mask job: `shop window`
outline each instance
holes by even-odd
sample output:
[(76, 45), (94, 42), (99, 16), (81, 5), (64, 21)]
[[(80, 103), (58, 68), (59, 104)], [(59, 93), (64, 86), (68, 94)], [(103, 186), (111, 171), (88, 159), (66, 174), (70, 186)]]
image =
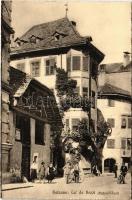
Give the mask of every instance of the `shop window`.
[(128, 117), (128, 128), (132, 128), (132, 117)]
[(37, 120), (36, 119), (35, 126), (35, 144), (44, 145), (44, 123)]
[(71, 70), (71, 57), (69, 55), (67, 58), (67, 71), (70, 72)]
[(54, 75), (55, 74), (55, 70), (56, 64), (55, 58), (49, 58), (51, 59), (46, 59), (46, 75)]
[(107, 142), (107, 148), (115, 148), (115, 140), (113, 139), (108, 139)]
[(115, 126), (115, 119), (111, 118), (108, 118), (107, 121), (111, 126), (113, 129)]
[(88, 88), (87, 87), (83, 87), (82, 89), (83, 91), (82, 90), (83, 94), (83, 97), (87, 97), (88, 95)]
[(110, 99), (108, 99), (108, 106), (110, 107), (114, 107), (115, 105), (115, 101)]
[(16, 66), (18, 70), (25, 72), (25, 63), (18, 63)]
[(126, 128), (126, 118), (122, 118), (121, 121), (121, 128), (124, 129)]
[(31, 73), (33, 77), (39, 77), (40, 75), (40, 62), (38, 61), (33, 61), (35, 62), (31, 62)]
[(72, 119), (72, 130), (74, 131), (78, 131), (78, 127), (80, 119), (76, 118)]
[(73, 56), (72, 59), (72, 70), (80, 70), (81, 61), (81, 57), (79, 56)]
[(83, 71), (88, 71), (89, 65), (89, 61), (88, 57), (84, 57), (83, 55)]
[(96, 92), (92, 91), (92, 108), (95, 108), (95, 93)]

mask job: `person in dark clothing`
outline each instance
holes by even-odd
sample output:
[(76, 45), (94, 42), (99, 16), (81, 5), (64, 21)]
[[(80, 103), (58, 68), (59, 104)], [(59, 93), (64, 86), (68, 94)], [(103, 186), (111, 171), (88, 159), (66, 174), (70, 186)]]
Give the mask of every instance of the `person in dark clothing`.
[(74, 172), (75, 182), (78, 183), (79, 183), (79, 174), (80, 170), (79, 165), (77, 162), (74, 167)]
[(118, 167), (116, 163), (113, 167), (113, 171), (115, 175), (115, 178), (117, 178), (117, 173)]
[(42, 180), (44, 183), (45, 173), (45, 164), (42, 160), (41, 165), (39, 171), (39, 176), (40, 184)]
[(123, 163), (120, 170), (123, 176), (123, 184), (125, 184), (125, 177), (127, 173), (128, 170), (124, 163)]
[(48, 181), (48, 183), (51, 183), (55, 176), (55, 168), (54, 168), (52, 163), (48, 166), (47, 173), (47, 177), (46, 177)]

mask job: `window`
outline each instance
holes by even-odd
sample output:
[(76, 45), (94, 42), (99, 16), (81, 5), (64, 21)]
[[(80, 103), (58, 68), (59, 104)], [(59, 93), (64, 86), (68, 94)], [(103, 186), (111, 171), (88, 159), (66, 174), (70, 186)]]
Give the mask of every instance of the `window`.
[(74, 92), (75, 96), (79, 96), (80, 94), (80, 87), (76, 87), (74, 90)]
[(83, 57), (83, 71), (88, 71), (89, 64), (88, 60), (89, 61), (88, 57)]
[(35, 126), (35, 144), (44, 145), (44, 123), (37, 120), (36, 119)]
[(128, 128), (132, 128), (132, 117), (128, 117)]
[(129, 138), (122, 138), (121, 141), (121, 148), (124, 149), (131, 150), (131, 139)]
[(108, 106), (110, 107), (114, 107), (115, 105), (115, 101), (110, 99), (108, 99)]
[(108, 118), (107, 121), (111, 126), (111, 127), (115, 127), (115, 120), (112, 118)]
[(72, 118), (72, 130), (74, 131), (78, 131), (78, 125), (80, 120), (78, 118), (74, 118), (73, 120)]
[(121, 147), (122, 149), (126, 149), (126, 139), (124, 138), (122, 139), (121, 140)]
[(113, 139), (108, 139), (107, 142), (107, 148), (115, 148), (115, 140)]
[(40, 62), (38, 61), (33, 61), (35, 62), (31, 62), (31, 68), (32, 76), (35, 77), (39, 77), (40, 75)]
[(88, 96), (88, 88), (87, 87), (83, 87), (83, 97), (87, 96), (86, 97)]
[(71, 71), (71, 57), (69, 55), (67, 58), (67, 71)]
[(122, 118), (121, 121), (121, 128), (124, 128), (125, 130), (126, 126), (126, 118)]
[(82, 57), (79, 56), (73, 56), (72, 59), (72, 70), (80, 70), (80, 66), (81, 62), (80, 63), (81, 59), (80, 58)]
[(46, 62), (46, 75), (54, 75), (55, 71), (56, 63), (55, 58), (49, 58), (51, 59), (47, 59)]
[(66, 131), (70, 130), (69, 129), (69, 119), (66, 119)]
[(25, 63), (18, 63), (16, 66), (18, 70), (20, 70), (24, 72), (25, 72)]
[(92, 108), (95, 108), (95, 93), (96, 92), (92, 91), (92, 103), (91, 101), (92, 105)]

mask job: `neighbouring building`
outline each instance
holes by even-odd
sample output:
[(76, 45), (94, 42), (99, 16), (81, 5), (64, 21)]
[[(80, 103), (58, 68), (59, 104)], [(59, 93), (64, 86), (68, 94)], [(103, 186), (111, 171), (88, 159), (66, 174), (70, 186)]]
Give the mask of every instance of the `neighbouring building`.
[(14, 33), (14, 32), (11, 26), (11, 1), (7, 1), (3, 0), (2, 2), (1, 0), (1, 62), (2, 66), (1, 75), (1, 118), (1, 137), (0, 137), (2, 141), (1, 140), (1, 145), (2, 167), (2, 171), (3, 173), (7, 171), (8, 171), (8, 169), (9, 165), (8, 165), (10, 157), (10, 151), (12, 147), (12, 145), (10, 139), (10, 133), (9, 114), (9, 103), (10, 105), (9, 97), (11, 90), (10, 86), (9, 85), (9, 72), (10, 52), (10, 35)]
[[(9, 115), (10, 127), (10, 141), (12, 145), (10, 152), (10, 158), (8, 162), (8, 169), (6, 175), (3, 175), (4, 182), (9, 182), (9, 177), (11, 181), (11, 174), (12, 170), (15, 170), (16, 175), (21, 178), (23, 175), (30, 181), (30, 168), (33, 160), (36, 160), (38, 167), (38, 171), (42, 161), (44, 161), (46, 166), (52, 161), (57, 168), (62, 168), (63, 164), (58, 160), (61, 159), (61, 153), (59, 139), (62, 127), (62, 123), (58, 108), (56, 102), (55, 98), (52, 92), (45, 86), (35, 79), (31, 78), (30, 76), (23, 72), (10, 66), (10, 85), (12, 92), (10, 95), (10, 111)], [(58, 145), (56, 145), (55, 141), (55, 137), (59, 137), (57, 141)]]
[[(68, 77), (77, 81), (77, 86), (75, 90), (76, 94), (84, 97), (87, 96), (92, 102), (92, 106), (89, 118), (92, 118), (96, 131), (97, 129), (97, 85), (98, 67), (99, 63), (103, 60), (104, 54), (95, 47), (92, 43), (92, 38), (89, 36), (85, 37), (81, 36), (77, 30), (76, 26), (76, 22), (71, 21), (67, 17), (54, 21), (33, 26), (22, 36), (16, 39), (12, 47), (11, 58), (11, 65), (16, 68), (29, 74), (51, 89), (57, 97), (56, 93), (56, 67), (61, 68), (68, 72)], [(85, 118), (89, 121), (87, 113), (80, 108), (70, 108), (65, 114), (64, 121), (65, 129), (70, 128), (70, 130), (74, 130), (77, 128), (79, 120)]]
[(117, 162), (119, 170), (121, 165), (124, 161), (130, 168), (131, 162), (131, 132), (132, 124), (131, 103), (132, 99), (131, 94), (131, 62), (129, 58), (129, 53), (125, 51), (124, 56), (124, 62), (120, 63), (116, 63), (106, 64), (100, 65), (99, 84), (98, 97), (97, 106), (102, 112), (104, 116), (106, 121), (110, 124), (112, 128), (112, 132), (111, 136), (107, 140), (103, 152), (103, 161), (102, 165), (104, 171), (108, 171), (113, 172), (113, 165)]

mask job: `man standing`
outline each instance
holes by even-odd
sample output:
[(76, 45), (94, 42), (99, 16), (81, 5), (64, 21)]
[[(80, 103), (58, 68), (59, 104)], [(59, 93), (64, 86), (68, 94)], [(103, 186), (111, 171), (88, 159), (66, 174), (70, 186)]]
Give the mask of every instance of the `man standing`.
[(127, 173), (128, 170), (126, 166), (125, 167), (125, 163), (123, 163), (120, 170), (122, 174), (123, 178), (123, 182), (122, 180), (123, 184), (125, 184), (125, 177)]

